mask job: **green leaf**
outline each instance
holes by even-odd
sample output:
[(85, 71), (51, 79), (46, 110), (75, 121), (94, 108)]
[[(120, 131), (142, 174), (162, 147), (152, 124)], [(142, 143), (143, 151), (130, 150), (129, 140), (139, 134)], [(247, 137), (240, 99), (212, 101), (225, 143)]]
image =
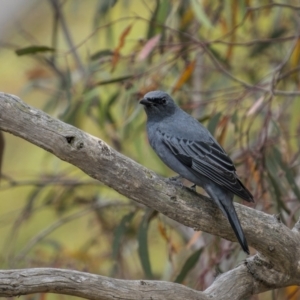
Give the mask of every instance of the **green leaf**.
[(211, 116), (207, 114), (205, 115), (204, 115), (196, 119), (201, 123), (203, 123), (210, 120), (211, 118)]
[(272, 130), (274, 133), (274, 134), (278, 135), (278, 136), (282, 134), (281, 130), (278, 123), (273, 120), (271, 120), (272, 126), (273, 126)]
[(203, 250), (203, 248), (200, 248), (191, 255), (189, 257), (186, 261), (179, 274), (176, 278), (175, 281), (177, 283), (182, 283), (185, 278), (190, 271), (196, 264)]
[(102, 1), (103, 0), (99, 1), (98, 11), (99, 15), (103, 16), (108, 13), (108, 12), (117, 2), (117, 0), (108, 0)]
[(212, 117), (209, 122), (207, 128), (210, 132), (213, 136), (214, 134), (220, 119), (221, 115), (221, 113), (218, 113)]
[(269, 171), (267, 172), (269, 181), (272, 186), (274, 191), (271, 189), (274, 199), (276, 199), (277, 206), (277, 210), (283, 209), (285, 211), (289, 214), (290, 214), (290, 210), (287, 208), (285, 204), (282, 200), (282, 195), (281, 188), (280, 190), (281, 185)]
[(150, 261), (149, 257), (148, 244), (147, 236), (148, 232), (148, 229), (150, 221), (154, 215), (158, 212), (151, 210), (147, 210), (142, 219), (138, 232), (138, 244), (139, 244), (138, 248), (138, 252), (143, 269), (145, 274), (148, 279), (152, 279), (154, 278), (152, 273)]
[(90, 60), (96, 60), (106, 56), (111, 56), (115, 53), (111, 50), (109, 49), (106, 49), (98, 51), (97, 52), (92, 55), (91, 54)]
[(282, 209), (286, 211), (289, 215), (290, 214), (289, 210), (282, 199), (282, 191), (284, 191), (284, 189), (282, 185), (282, 181), (278, 177), (278, 162), (272, 154), (272, 151), (270, 154), (266, 156), (266, 163), (268, 178), (268, 180), (273, 189), (270, 189), (276, 202), (278, 210)]
[(15, 51), (15, 53), (19, 56), (25, 55), (38, 53), (41, 52), (54, 52), (55, 50), (54, 48), (46, 46), (31, 46), (23, 48), (22, 48)]
[(96, 83), (95, 82), (95, 86), (104, 85), (120, 82), (121, 82), (125, 80), (133, 78), (133, 75), (126, 75), (128, 76), (124, 76), (120, 77), (107, 80), (103, 80)]
[(239, 128), (238, 121), (238, 113), (236, 109), (235, 111), (231, 118), (231, 122), (233, 123), (234, 127), (234, 132), (237, 133), (238, 133)]
[(287, 180), (297, 199), (300, 199), (300, 192), (297, 184), (295, 180), (293, 172), (284, 161), (282, 158), (281, 154), (277, 147), (274, 147), (273, 149), (273, 153), (275, 158), (277, 162), (280, 166), (283, 171), (285, 172), (285, 176)]
[(165, 39), (165, 29), (163, 26), (159, 26), (165, 23), (171, 10), (172, 5), (171, 7), (170, 1), (166, 0), (156, 0), (155, 3), (155, 7), (151, 16), (151, 18), (149, 24), (147, 35), (147, 40), (149, 40), (154, 36), (158, 34), (161, 34), (161, 41), (162, 43)]
[(82, 106), (80, 101), (73, 103), (68, 106), (67, 107), (64, 113), (59, 116), (62, 119), (66, 122), (75, 126), (77, 125), (77, 127), (81, 116), (81, 108)]
[(191, 5), (196, 16), (196, 17), (200, 23), (204, 25), (204, 27), (208, 28), (212, 28), (212, 25), (210, 20), (207, 16), (204, 9), (202, 1), (192, 0), (190, 0), (191, 4)]
[(108, 101), (107, 105), (107, 109), (110, 109), (113, 104), (115, 103), (118, 98), (119, 94), (120, 96), (120, 91), (116, 91), (111, 97)]
[(171, 6), (172, 7), (169, 0), (160, 0), (159, 3), (160, 1), (159, 9), (157, 13), (157, 17), (156, 19), (157, 23), (162, 24), (164, 24), (165, 23), (168, 16), (171, 10)]
[(157, 15), (159, 10), (160, 2), (159, 0), (155, 0), (156, 4), (152, 14), (151, 13), (151, 18), (149, 24), (147, 36), (147, 41), (155, 35), (156, 27), (154, 24), (156, 21)]
[(280, 28), (275, 28), (269, 37), (267, 37), (269, 41), (267, 42), (259, 42), (259, 41), (254, 45), (250, 54), (250, 57), (254, 57), (258, 55), (261, 55), (263, 51), (267, 50), (270, 47), (274, 45), (274, 42), (272, 42), (272, 39), (274, 39), (278, 38), (282, 36), (287, 32), (286, 28), (282, 27), (278, 27)]
[(99, 24), (101, 22), (107, 21), (109, 16), (110, 16), (110, 10), (114, 7), (117, 2), (117, 0), (108, 0), (102, 1), (104, 0), (98, 0), (98, 4), (96, 10), (95, 9), (94, 22), (94, 27), (96, 28)]
[(107, 122), (113, 124), (115, 123), (114, 118), (112, 114), (111, 109), (112, 105), (117, 101), (120, 94), (121, 93), (117, 90), (114, 94), (112, 94), (110, 98), (106, 104), (104, 101), (99, 102), (98, 116), (99, 124), (102, 126), (104, 126), (106, 121)]
[(115, 230), (114, 235), (112, 250), (112, 255), (114, 259), (117, 259), (117, 256), (119, 252), (122, 239), (127, 230), (130, 223), (135, 215), (136, 212), (135, 211), (127, 214), (121, 219), (121, 221)]

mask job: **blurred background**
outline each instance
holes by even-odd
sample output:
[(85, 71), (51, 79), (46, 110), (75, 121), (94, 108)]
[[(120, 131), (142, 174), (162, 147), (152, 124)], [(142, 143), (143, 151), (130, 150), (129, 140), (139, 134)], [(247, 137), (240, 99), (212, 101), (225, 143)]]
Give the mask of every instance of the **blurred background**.
[[(156, 156), (148, 144), (145, 129), (146, 116), (137, 102), (146, 92), (158, 89), (169, 92), (181, 107), (207, 126), (234, 161), (239, 175), (243, 182), (254, 195), (255, 203), (251, 207), (272, 214), (278, 214), (288, 227), (292, 227), (300, 214), (299, 163), (299, 145), (300, 93), (299, 86), (300, 34), (299, 1), (235, 0), (224, 1), (172, 0), (89, 0), (44, 0), (2, 0), (0, 14), (0, 91), (17, 95), (27, 103), (104, 140), (118, 151), (165, 177), (175, 175)], [(196, 289), (202, 290), (209, 286), (217, 275), (231, 269), (246, 258), (239, 245), (186, 227), (125, 198), (84, 174), (79, 170), (21, 139), (3, 132), (0, 139), (2, 162), (0, 188), (0, 268), (50, 267), (69, 268), (124, 279), (155, 279), (179, 282)], [(290, 287), (254, 296), (250, 299), (300, 299), (299, 287)], [(20, 299), (60, 299), (73, 298), (68, 296), (42, 294), (31, 296), (21, 296)]]

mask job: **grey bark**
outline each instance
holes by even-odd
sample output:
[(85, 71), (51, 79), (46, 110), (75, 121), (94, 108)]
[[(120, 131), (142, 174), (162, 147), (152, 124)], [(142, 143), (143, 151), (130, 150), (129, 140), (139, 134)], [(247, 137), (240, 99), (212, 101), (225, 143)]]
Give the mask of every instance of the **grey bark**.
[(37, 293), (44, 293), (46, 292), (60, 294), (71, 295), (89, 299), (98, 300), (133, 299), (199, 299), (207, 299), (206, 295), (201, 295), (196, 291), (178, 284), (160, 281), (126, 280), (115, 279), (93, 274), (69, 270), (45, 268), (34, 268), (30, 269), (10, 270), (0, 272), (0, 297), (9, 297)]
[[(213, 234), (235, 242), (235, 236), (229, 224), (216, 207), (209, 199), (188, 189), (177, 186), (114, 150), (103, 141), (59, 120), (53, 118), (43, 112), (24, 103), (16, 96), (0, 93), (0, 130), (6, 131), (22, 138), (52, 153), (61, 159), (75, 165), (90, 176), (100, 181), (133, 200), (143, 204), (187, 226)], [(164, 282), (144, 281), (152, 292), (148, 293), (146, 287), (137, 288), (136, 281), (122, 281), (122, 285), (118, 285), (116, 279), (98, 277), (100, 281), (115, 282), (115, 287), (106, 285), (111, 298), (104, 298), (99, 294), (94, 298), (87, 294), (88, 299), (112, 299), (114, 295), (119, 296), (123, 289), (127, 287), (131, 294), (130, 299), (151, 299), (149, 294), (153, 293), (153, 299), (195, 299), (242, 299), (253, 294), (276, 288), (292, 285), (300, 285), (300, 230), (299, 221), (292, 230), (285, 226), (275, 217), (239, 204), (234, 204), (249, 244), (259, 252), (255, 255), (248, 258), (244, 263), (232, 270), (218, 277), (212, 285), (204, 292), (195, 291), (182, 286)], [(19, 281), (24, 279), (22, 275), (15, 275), (14, 284), (11, 288), (17, 295), (18, 289), (27, 287), (26, 294), (37, 292), (35, 287), (39, 276), (28, 278), (28, 286), (23, 286)], [(63, 286), (57, 285), (59, 293), (73, 295), (74, 285), (70, 280)], [(32, 270), (0, 271), (0, 287), (4, 284), (8, 274), (17, 274)], [(0, 296), (6, 296), (7, 289), (0, 289)], [(81, 288), (82, 282), (77, 282), (77, 289)], [(63, 271), (71, 275), (72, 271)], [(93, 278), (97, 275), (87, 274)], [(163, 293), (164, 287), (167, 292)]]

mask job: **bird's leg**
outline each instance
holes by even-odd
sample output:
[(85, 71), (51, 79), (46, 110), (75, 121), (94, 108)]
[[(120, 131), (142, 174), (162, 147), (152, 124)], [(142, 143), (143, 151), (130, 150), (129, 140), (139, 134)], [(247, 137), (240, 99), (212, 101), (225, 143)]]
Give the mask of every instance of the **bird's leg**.
[[(181, 186), (182, 187), (184, 186), (180, 179), (181, 179), (185, 178), (180, 175), (175, 175), (177, 176), (174, 176), (167, 179), (174, 183)], [(196, 191), (196, 184), (194, 184), (188, 188), (192, 189), (195, 193)]]
[(169, 178), (168, 179), (172, 181), (177, 181), (183, 178), (181, 175), (177, 175)]
[(168, 180), (175, 184), (181, 186), (179, 187), (183, 187), (184, 186), (180, 179), (184, 178), (180, 175), (176, 175), (178, 176), (175, 176), (168, 178)]

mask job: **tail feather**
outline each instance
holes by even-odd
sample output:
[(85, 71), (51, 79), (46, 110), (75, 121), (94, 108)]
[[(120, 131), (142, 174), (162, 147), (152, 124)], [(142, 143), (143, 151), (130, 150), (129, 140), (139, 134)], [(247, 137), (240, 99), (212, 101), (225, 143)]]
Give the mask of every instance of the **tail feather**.
[(210, 196), (215, 202), (229, 221), (234, 232), (244, 252), (248, 254), (250, 254), (247, 242), (242, 228), (234, 207), (232, 199), (233, 199), (233, 193), (229, 192), (211, 184), (212, 185), (206, 186), (206, 188), (205, 189)]
[[(244, 233), (237, 215), (233, 205), (233, 203), (231, 203), (232, 208), (229, 208), (228, 210), (228, 206), (223, 206), (226, 216), (230, 223), (232, 228), (233, 229), (238, 240), (244, 252), (245, 252), (248, 254), (250, 254), (246, 238), (245, 237)], [(223, 204), (222, 201), (221, 204)]]

